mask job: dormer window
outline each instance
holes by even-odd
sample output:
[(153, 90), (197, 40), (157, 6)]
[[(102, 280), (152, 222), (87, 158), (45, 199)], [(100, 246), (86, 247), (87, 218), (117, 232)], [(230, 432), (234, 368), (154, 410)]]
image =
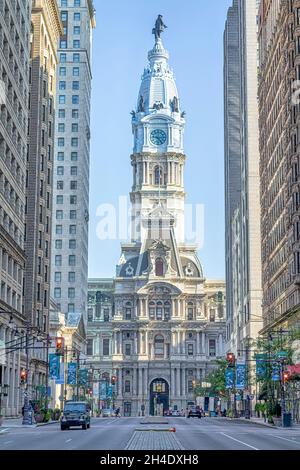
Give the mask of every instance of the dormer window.
[(156, 276), (161, 277), (164, 275), (164, 264), (162, 258), (157, 258), (155, 262), (155, 272)]

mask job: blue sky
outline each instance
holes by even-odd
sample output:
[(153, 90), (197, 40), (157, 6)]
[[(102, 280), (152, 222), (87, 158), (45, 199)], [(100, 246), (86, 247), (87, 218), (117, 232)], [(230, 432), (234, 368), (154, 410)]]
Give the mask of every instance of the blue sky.
[(89, 277), (109, 277), (115, 275), (115, 268), (120, 256), (120, 240), (99, 240), (95, 231), (100, 218), (96, 215), (97, 207), (105, 203), (118, 205), (119, 195), (128, 196), (132, 183), (130, 156), (132, 149), (131, 119), (130, 111), (135, 108), (143, 69), (147, 64), (147, 53), (154, 45), (154, 37), (151, 33), (157, 15), (162, 14), (168, 27), (163, 36), (164, 46), (170, 51), (170, 65), (174, 70), (182, 109), (186, 110), (185, 152), (187, 156), (185, 175), (185, 186), (188, 203), (205, 205), (204, 245), (199, 253), (206, 278), (224, 278), (224, 239), (223, 114), (223, 34), (227, 10), (232, 0), (221, 0), (210, 2), (199, 0), (95, 0), (97, 15), (97, 27), (94, 32), (93, 65), (92, 121), (90, 199)]

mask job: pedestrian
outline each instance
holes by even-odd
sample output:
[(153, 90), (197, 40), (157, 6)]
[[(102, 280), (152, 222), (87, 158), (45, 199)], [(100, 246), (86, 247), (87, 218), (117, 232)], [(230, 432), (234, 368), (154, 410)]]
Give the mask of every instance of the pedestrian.
[(117, 408), (115, 412), (115, 416), (118, 417), (120, 417), (120, 408)]

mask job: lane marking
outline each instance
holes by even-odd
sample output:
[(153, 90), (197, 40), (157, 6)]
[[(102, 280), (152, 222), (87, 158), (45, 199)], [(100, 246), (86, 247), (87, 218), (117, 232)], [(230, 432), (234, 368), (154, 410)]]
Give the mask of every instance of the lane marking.
[(67, 443), (72, 441), (71, 437), (69, 440), (68, 438), (65, 442)]
[(259, 450), (259, 449), (251, 445), (237, 439), (233, 438), (233, 437), (226, 434), (222, 432), (219, 434), (221, 434), (228, 438), (233, 440), (246, 446), (253, 449), (254, 450)]
[(291, 442), (298, 445), (299, 447), (300, 445), (300, 443), (297, 441), (296, 441), (286, 438), (279, 436), (274, 435), (273, 437), (287, 441)]

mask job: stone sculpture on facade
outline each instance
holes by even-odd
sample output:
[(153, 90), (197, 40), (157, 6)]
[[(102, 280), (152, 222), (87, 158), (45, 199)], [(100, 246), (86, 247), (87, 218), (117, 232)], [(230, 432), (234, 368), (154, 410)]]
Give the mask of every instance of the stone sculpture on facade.
[(153, 33), (155, 36), (156, 41), (161, 38), (161, 33), (168, 27), (164, 24), (162, 15), (158, 15), (158, 17), (156, 21), (155, 26), (152, 31), (152, 35)]

